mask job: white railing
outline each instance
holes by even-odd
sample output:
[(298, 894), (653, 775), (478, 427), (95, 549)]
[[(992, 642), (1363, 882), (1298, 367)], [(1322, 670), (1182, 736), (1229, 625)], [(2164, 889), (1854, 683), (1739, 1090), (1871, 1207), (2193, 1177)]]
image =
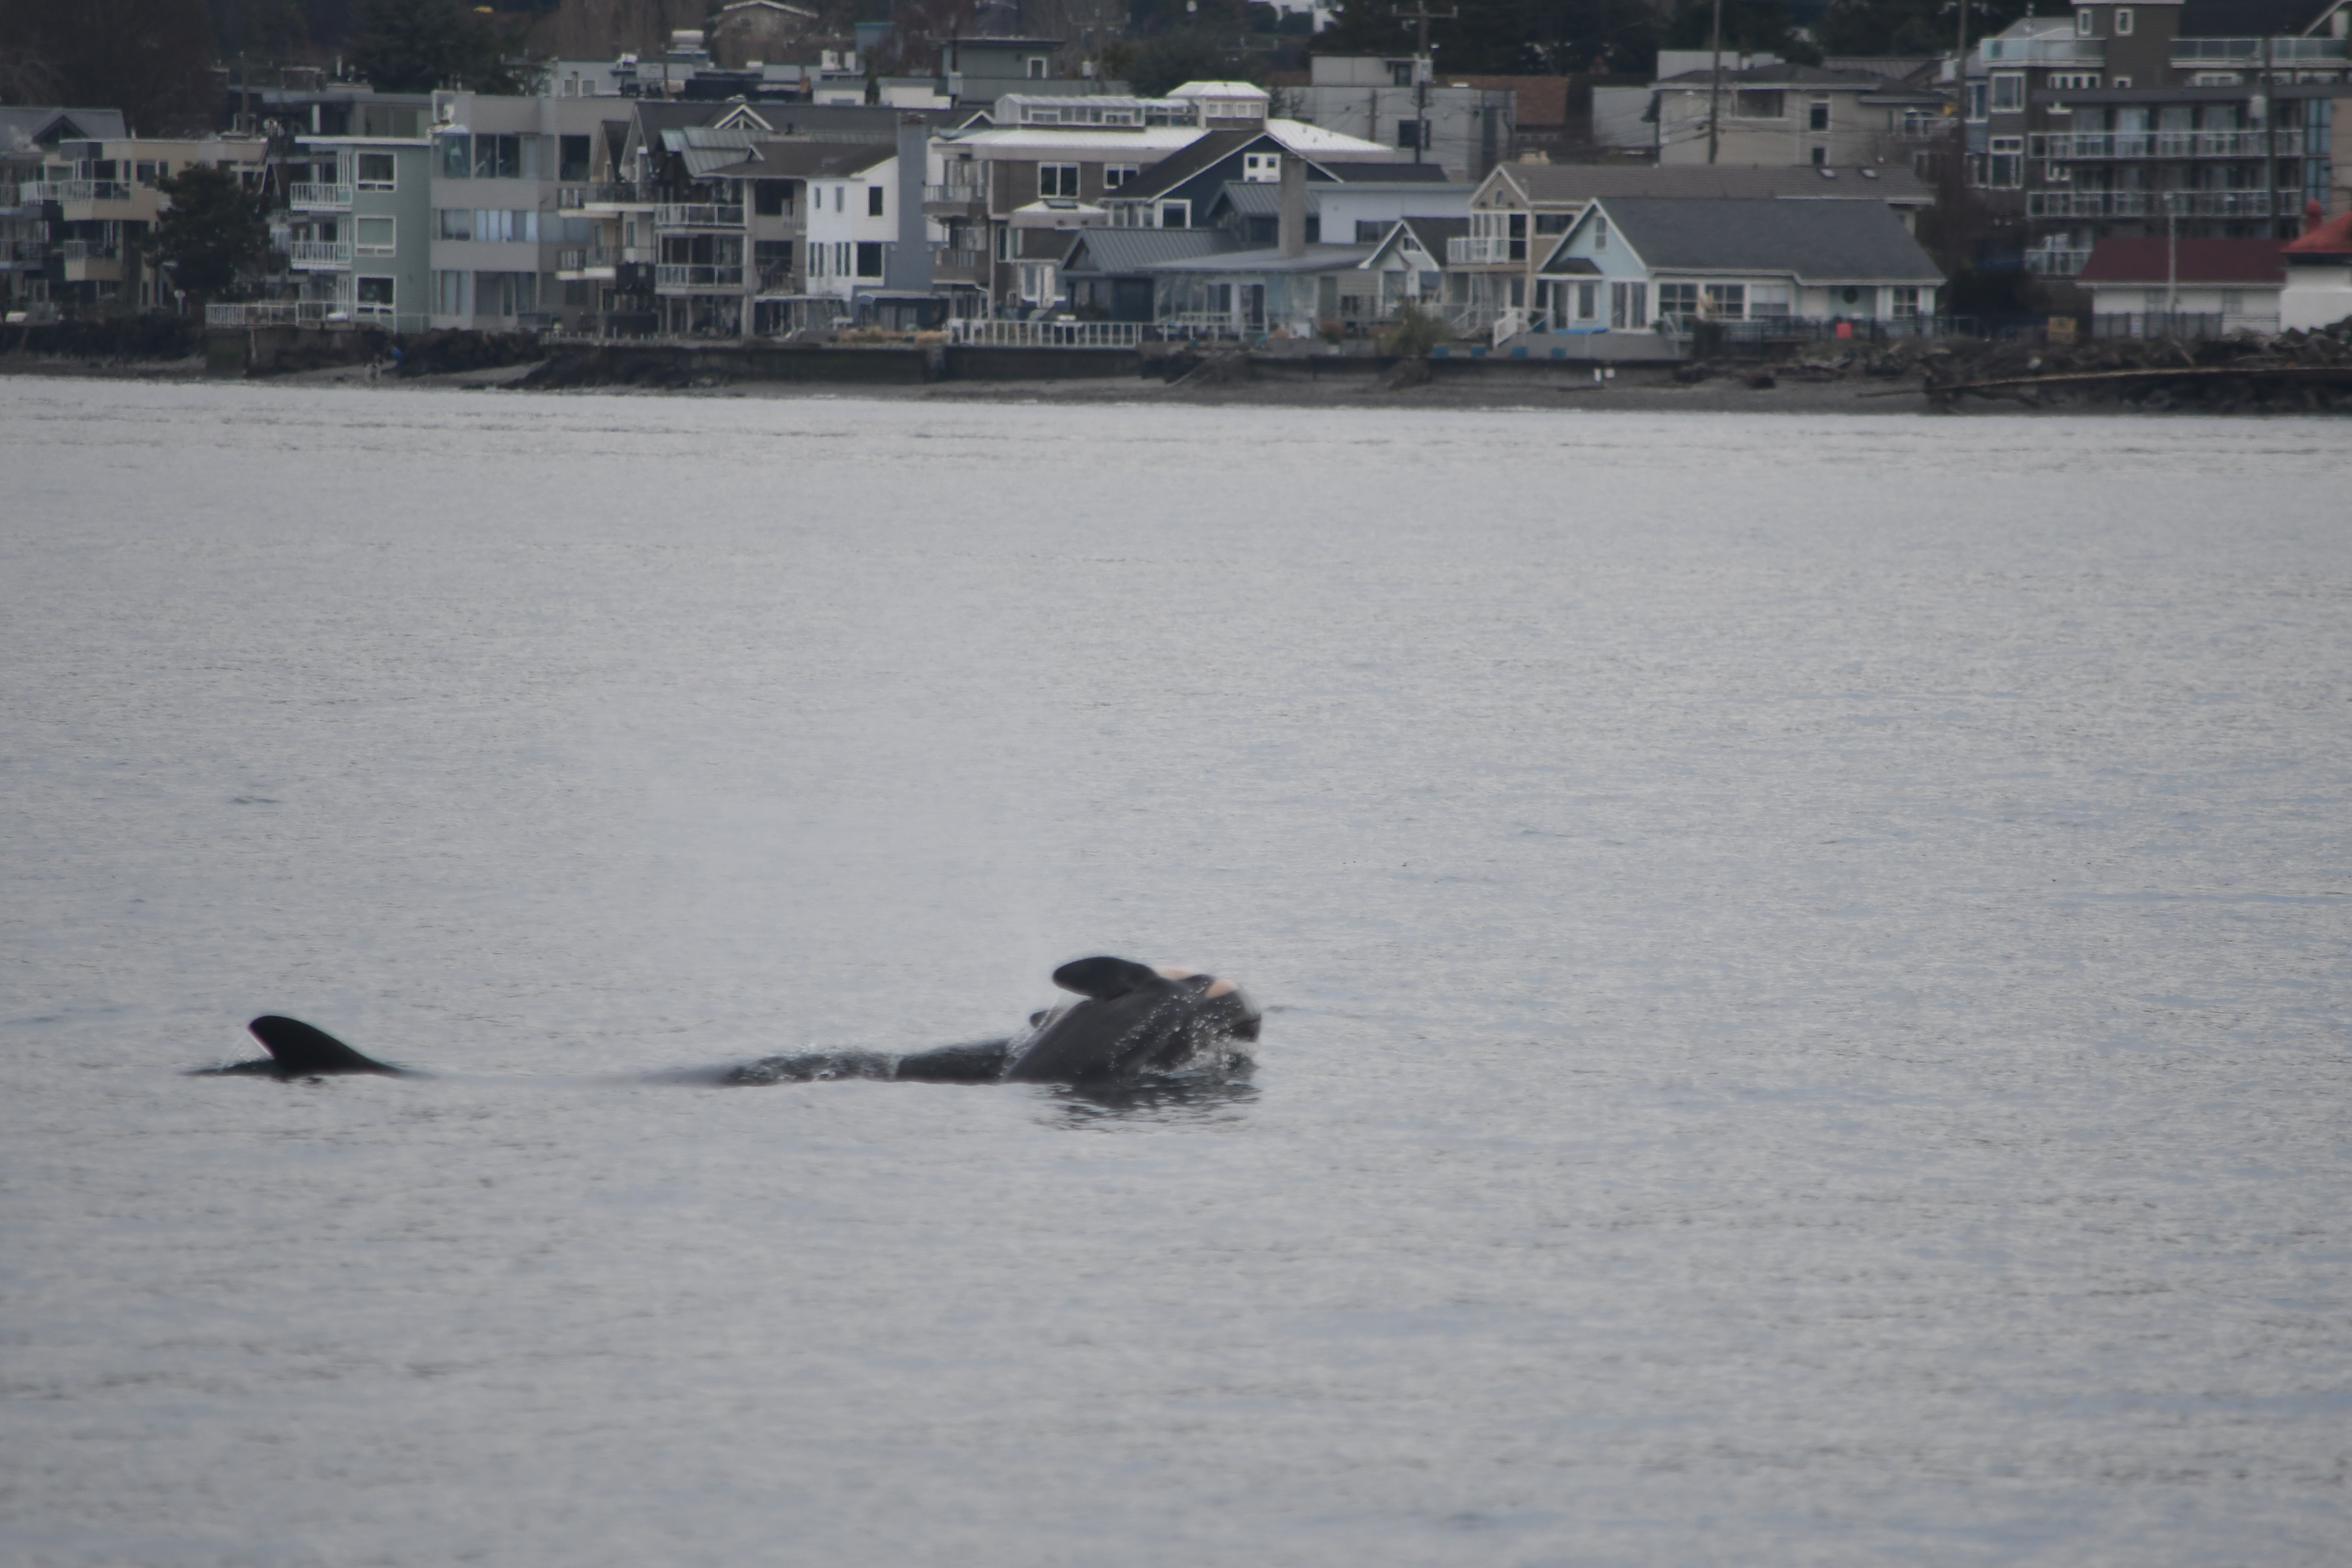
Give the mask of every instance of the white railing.
[(1080, 322), (977, 321), (966, 320), (949, 322), (950, 342), (971, 346), (1004, 347), (1048, 347), (1100, 349), (1135, 349), (1140, 344), (1144, 325), (1132, 322)]
[(290, 266), (298, 269), (312, 270), (346, 268), (352, 264), (353, 252), (351, 242), (313, 241), (290, 241), (285, 246)]
[[(2172, 42), (2171, 61), (2176, 66), (2226, 64), (2252, 67), (2263, 65), (2266, 56), (2265, 40), (2258, 37), (2232, 38), (2177, 38)], [(2267, 59), (2276, 65), (2344, 62), (2347, 57), (2347, 39), (2334, 37), (2280, 37), (2268, 40)]]
[(655, 206), (655, 220), (657, 228), (739, 227), (743, 226), (745, 208), (740, 205), (699, 204), (665, 204)]
[(986, 202), (989, 198), (985, 184), (976, 181), (971, 183), (953, 182), (943, 184), (927, 184), (924, 188), (923, 201), (933, 204), (974, 204)]
[(240, 327), (278, 325), (324, 326), (330, 314), (338, 308), (333, 302), (320, 300), (278, 300), (207, 304), (205, 314), (207, 327)]
[[(2168, 215), (2178, 217), (2264, 217), (2273, 215), (2273, 203), (2263, 192), (2190, 191), (2166, 193), (2133, 191), (2108, 192), (2035, 192), (2027, 194), (2028, 217), (2078, 218), (2159, 218)], [(2283, 193), (2277, 210), (2292, 213), (2299, 209), (2300, 192)]]
[(2102, 64), (2105, 58), (2105, 40), (2067, 38), (2029, 38), (2009, 39), (1994, 37), (1980, 41), (1980, 59), (1989, 64)]
[(24, 183), (18, 186), (17, 204), (26, 205), (47, 202), (72, 203), (130, 200), (131, 187), (127, 182), (76, 180), (70, 181)]
[(289, 204), (293, 209), (300, 211), (332, 211), (348, 210), (352, 205), (353, 187), (348, 184), (294, 183), (289, 186)]
[(1507, 339), (1524, 332), (1528, 326), (1528, 312), (1521, 307), (1508, 307), (1498, 312), (1491, 329), (1491, 344), (1498, 347)]
[(742, 286), (743, 269), (740, 265), (732, 266), (682, 264), (658, 264), (656, 268), (656, 284), (657, 289), (740, 289)]
[(2230, 158), (2301, 155), (2301, 133), (2289, 131), (2168, 131), (2054, 133), (2031, 139), (2043, 144), (2039, 150), (2030, 144), (2028, 155), (2056, 160)]
[(1514, 259), (1510, 254), (1511, 240), (1506, 236), (1464, 236), (1447, 239), (1447, 265), (1486, 265), (1505, 263)]
[(2026, 250), (2024, 254), (2025, 269), (2030, 273), (2056, 277), (2071, 277), (2078, 274), (2091, 254), (2088, 248), (2051, 247)]

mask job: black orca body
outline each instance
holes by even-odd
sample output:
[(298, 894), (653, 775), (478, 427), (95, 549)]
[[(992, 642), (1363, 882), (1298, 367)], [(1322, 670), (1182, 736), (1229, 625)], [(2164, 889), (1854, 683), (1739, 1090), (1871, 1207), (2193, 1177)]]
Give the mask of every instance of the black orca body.
[[(731, 1068), (653, 1075), (665, 1081), (752, 1085), (855, 1078), (933, 1082), (1033, 1082), (1084, 1087), (1127, 1086), (1202, 1076), (1235, 1077), (1251, 1064), (1246, 1045), (1258, 1039), (1261, 1012), (1234, 983), (1188, 970), (1156, 968), (1110, 956), (1076, 961), (1055, 971), (1054, 982), (1081, 999), (1033, 1016), (1026, 1034), (902, 1056), (851, 1051), (771, 1058)], [(352, 1073), (404, 1076), (402, 1069), (375, 1061), (312, 1026), (284, 1016), (264, 1016), (247, 1026), (270, 1058), (213, 1070), (301, 1078)]]

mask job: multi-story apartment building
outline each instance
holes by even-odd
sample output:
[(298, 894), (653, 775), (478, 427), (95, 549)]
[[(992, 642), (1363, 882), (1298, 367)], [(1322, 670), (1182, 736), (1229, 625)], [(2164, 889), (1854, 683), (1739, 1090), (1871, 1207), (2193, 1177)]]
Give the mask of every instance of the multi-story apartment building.
[(2336, 100), (2347, 95), (2347, 0), (2088, 0), (2060, 17), (2030, 17), (1981, 42), (1967, 64), (1968, 174), (1997, 215), (2016, 226), (2030, 270), (2060, 278), (2075, 274), (2098, 240), (2108, 237), (2284, 237), (2297, 232), (2308, 204), (2341, 211)]
[(1318, 54), (1311, 60), (1307, 86), (1283, 89), (1280, 107), (1287, 116), (1338, 132), (1400, 149), (1407, 160), (1439, 163), (1453, 180), (1475, 182), (1514, 155), (1517, 108), (1516, 93), (1507, 89), (1436, 82), (1429, 58), (1328, 56)]
[(143, 243), (166, 203), (160, 183), (195, 163), (232, 166), (257, 190), (264, 178), (268, 145), (258, 137), (141, 138), (125, 135), (75, 136), (68, 132), (118, 130), (121, 117), (110, 110), (8, 110), (14, 118), (43, 121), (26, 140), (0, 155), (0, 268), (10, 311), (96, 315), (173, 307), (171, 281), (147, 261)]
[[(397, 331), (422, 330), (428, 314), (433, 102), (429, 95), (394, 95), (337, 86), (309, 94), (274, 93), (268, 122), (275, 128), (271, 159), (271, 244), (277, 306), (292, 301), (296, 321), (360, 322)], [(283, 318), (282, 309), (242, 313)]]
[(499, 97), (444, 90), (433, 96), (429, 315), (433, 326), (498, 329), (582, 324), (598, 303), (584, 266), (566, 268), (596, 242), (595, 226), (584, 209), (597, 143), (608, 119), (618, 120), (616, 100), (590, 96)]

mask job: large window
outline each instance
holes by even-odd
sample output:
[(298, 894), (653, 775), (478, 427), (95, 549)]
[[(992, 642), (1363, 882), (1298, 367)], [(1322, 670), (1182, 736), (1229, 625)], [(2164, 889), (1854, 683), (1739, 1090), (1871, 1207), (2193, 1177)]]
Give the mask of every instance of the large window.
[(445, 240), (470, 240), (473, 237), (471, 210), (462, 208), (449, 209), (436, 209), (435, 237)]
[(585, 135), (563, 135), (559, 138), (559, 180), (565, 182), (584, 182), (589, 178), (592, 158), (592, 138)]
[(1915, 286), (1898, 286), (1891, 289), (1891, 315), (1894, 320), (1903, 321), (1916, 321), (1920, 316), (1920, 289)]
[(1159, 226), (1165, 229), (1185, 228), (1189, 226), (1189, 201), (1172, 201), (1160, 204)]
[(1698, 286), (1695, 283), (1663, 283), (1658, 286), (1658, 311), (1661, 317), (1675, 319), (1677, 323), (1697, 316), (1699, 309)]
[(397, 160), (394, 153), (361, 152), (356, 156), (356, 184), (358, 189), (365, 191), (394, 191), (397, 187)]
[(765, 216), (786, 216), (791, 213), (791, 182), (784, 180), (756, 180), (751, 182), (753, 188), (753, 206), (755, 214)]
[(1787, 284), (1755, 284), (1748, 287), (1747, 307), (1749, 319), (1784, 320), (1791, 315), (1793, 288)]
[(866, 208), (867, 216), (877, 217), (885, 216), (885, 186), (870, 184), (867, 188), (867, 200)]
[(1743, 320), (1746, 314), (1746, 286), (1742, 284), (1710, 284), (1704, 286), (1702, 300), (1705, 314), (1716, 320)]
[(1647, 326), (1650, 319), (1647, 305), (1647, 284), (1636, 282), (1615, 282), (1611, 285), (1611, 327), (1616, 330), (1640, 330)]
[(394, 256), (397, 250), (395, 217), (388, 216), (362, 216), (354, 219), (354, 254), (361, 258), (383, 258)]
[(880, 279), (884, 274), (884, 245), (880, 242), (857, 242), (856, 246), (856, 276), (863, 279)]
[(1749, 119), (1778, 120), (1785, 117), (1784, 94), (1778, 90), (1758, 89), (1736, 89), (1734, 96), (1733, 114), (1735, 118)]
[(2025, 107), (2025, 76), (2021, 73), (1995, 73), (1990, 79), (1990, 110), (1995, 113), (2011, 113), (2022, 112)]
[(2021, 186), (2024, 163), (2022, 137), (1990, 138), (1986, 183), (1990, 188), (2017, 188)]
[(1078, 164), (1040, 164), (1038, 173), (1040, 198), (1076, 198), (1078, 192)]
[(376, 318), (389, 319), (394, 312), (396, 279), (390, 277), (361, 276), (356, 280), (357, 316), (362, 320)]

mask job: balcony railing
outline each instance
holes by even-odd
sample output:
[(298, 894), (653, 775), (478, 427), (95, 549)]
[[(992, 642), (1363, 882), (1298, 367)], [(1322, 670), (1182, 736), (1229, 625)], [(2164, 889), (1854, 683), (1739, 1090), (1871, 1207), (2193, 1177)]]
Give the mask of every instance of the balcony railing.
[(12, 239), (0, 241), (0, 267), (39, 267), (46, 259), (47, 245), (44, 241)]
[(120, 260), (121, 251), (118, 246), (100, 241), (68, 239), (61, 243), (61, 258), (69, 264), (95, 261)]
[(565, 198), (577, 195), (577, 205), (583, 208), (615, 208), (626, 206), (648, 206), (656, 204), (656, 194), (652, 186), (630, 182), (600, 182), (568, 188), (559, 195), (559, 205), (572, 205)]
[(274, 325), (324, 325), (330, 313), (338, 308), (333, 302), (321, 300), (276, 300), (208, 304), (205, 314), (207, 327), (241, 327)]
[(2301, 132), (2291, 131), (2160, 131), (2056, 133), (2030, 139), (2045, 146), (2029, 146), (2029, 155), (2061, 161), (2095, 160), (2235, 158), (2302, 155)]
[(994, 347), (1046, 347), (1098, 349), (1134, 349), (1139, 345), (1144, 327), (1138, 322), (1015, 321), (960, 320), (947, 323), (951, 343)]
[(305, 240), (289, 241), (285, 248), (291, 267), (302, 270), (335, 270), (350, 268), (354, 251), (350, 242)]
[(976, 179), (971, 181), (954, 181), (942, 184), (925, 185), (923, 198), (925, 204), (956, 205), (984, 204), (990, 197), (984, 182)]
[(2224, 65), (2260, 67), (2267, 61), (2280, 66), (2345, 62), (2347, 58), (2347, 39), (2336, 37), (2215, 38), (2175, 38), (2170, 54), (2174, 66)]
[(2027, 195), (2028, 217), (2074, 218), (2159, 218), (2168, 215), (2177, 217), (2259, 218), (2271, 216), (2274, 210), (2290, 214), (2301, 211), (2301, 192), (2282, 192), (2277, 205), (2261, 191), (2200, 191), (2170, 192), (2116, 191), (2112, 192), (2033, 192)]
[(18, 205), (29, 205), (50, 202), (77, 203), (126, 201), (130, 200), (131, 187), (127, 182), (74, 180), (55, 182), (30, 182), (20, 184), (17, 194)]
[(701, 289), (740, 290), (743, 280), (743, 269), (740, 266), (676, 264), (660, 264), (656, 267), (656, 286), (657, 289)]
[(577, 272), (591, 268), (609, 268), (616, 266), (620, 254), (617, 248), (603, 246), (570, 247), (558, 250), (558, 272)]
[(2092, 252), (2086, 248), (2043, 247), (2024, 252), (2025, 269), (2030, 273), (2056, 277), (2072, 277), (2079, 274)]
[(743, 226), (745, 208), (740, 205), (693, 204), (661, 204), (654, 209), (656, 228), (739, 228)]
[(1987, 64), (2024, 65), (2084, 64), (2104, 63), (2105, 41), (2097, 39), (2061, 38), (2011, 38), (1991, 37), (1980, 41), (1980, 58)]
[[(1505, 236), (1465, 236), (1448, 238), (1446, 260), (1448, 265), (1479, 265), (1500, 264), (1525, 258), (1525, 240), (1514, 241)], [(1514, 244), (1519, 246), (1519, 255), (1516, 257), (1511, 254)]]
[(985, 250), (974, 248), (934, 247), (932, 254), (934, 279), (946, 277), (956, 280), (977, 281), (983, 278), (990, 260)]
[(295, 183), (289, 186), (289, 204), (296, 211), (339, 211), (350, 209), (352, 204), (352, 185), (346, 184)]

